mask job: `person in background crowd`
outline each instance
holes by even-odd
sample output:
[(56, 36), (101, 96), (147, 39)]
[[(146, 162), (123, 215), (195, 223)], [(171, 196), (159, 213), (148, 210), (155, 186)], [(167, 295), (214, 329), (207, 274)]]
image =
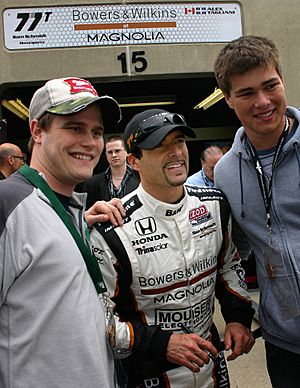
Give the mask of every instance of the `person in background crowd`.
[[(100, 295), (104, 289), (100, 274), (97, 282), (93, 281), (84, 260), (92, 254), (86, 244), (86, 229), (83, 217), (85, 194), (73, 193), (75, 185), (90, 177), (103, 149), (103, 127), (114, 128), (120, 118), (120, 111), (117, 102), (109, 96), (99, 96), (88, 80), (72, 77), (49, 80), (35, 92), (29, 107), (31, 138), (29, 147), (32, 152), (30, 167), (24, 164), (15, 174), (0, 182), (0, 290), (0, 384), (1, 388), (18, 387), (28, 388), (37, 387), (50, 388), (115, 387), (114, 374), (114, 364), (111, 350), (107, 347), (105, 309)], [(110, 204), (97, 202), (91, 214), (93, 221), (103, 222), (109, 219), (114, 223), (120, 218), (119, 209)], [(72, 225), (77, 239), (71, 233)]]
[(216, 164), (220, 159), (223, 155), (222, 149), (215, 145), (211, 145), (206, 148), (202, 151), (200, 158), (202, 169), (196, 173), (187, 178), (186, 184), (198, 186), (214, 187), (214, 169)]
[(8, 177), (20, 168), (24, 163), (24, 156), (21, 150), (17, 145), (9, 143), (2, 143), (0, 146), (0, 180), (2, 180)]
[[(193, 185), (210, 187), (214, 187), (214, 167), (224, 154), (223, 149), (211, 144), (201, 153), (202, 170), (187, 178), (186, 184)], [(232, 238), (234, 243), (237, 248), (241, 258), (241, 264), (245, 272), (245, 281), (248, 289), (253, 288), (257, 288), (256, 271), (255, 261), (253, 253), (245, 236), (237, 225), (233, 223), (234, 226), (232, 234)], [(223, 147), (229, 147), (228, 145)]]
[(87, 208), (91, 207), (97, 200), (103, 200), (108, 201), (113, 198), (121, 198), (135, 189), (139, 183), (139, 177), (137, 173), (133, 171), (131, 167), (127, 163), (127, 154), (122, 137), (116, 135), (112, 135), (106, 140), (105, 151), (106, 156), (109, 166), (106, 171), (95, 175), (84, 183), (82, 192), (87, 192)]
[(232, 360), (244, 353), (248, 353), (253, 346), (254, 340), (250, 330), (253, 313), (249, 296), (245, 288), (238, 256), (231, 240), (231, 221), (228, 203), (220, 191), (213, 189), (208, 194), (206, 189), (184, 186), (187, 175), (189, 156), (184, 136), (195, 137), (194, 131), (187, 125), (183, 116), (160, 109), (150, 109), (135, 115), (126, 126), (124, 137), (130, 165), (140, 174), (141, 183), (137, 189), (122, 199), (126, 214), (123, 227), (115, 227), (109, 223), (97, 224), (91, 232), (91, 243), (98, 260), (109, 292), (116, 305), (116, 310), (120, 317), (134, 327), (134, 342), (131, 356), (124, 361), (130, 384), (141, 387), (207, 387), (226, 386), (219, 383), (227, 373), (223, 352), (219, 354), (212, 341), (212, 324), (215, 296), (219, 299), (226, 324), (225, 333), (225, 348), (232, 351), (227, 360)]
[(215, 174), (215, 183), (225, 194), (230, 204), (234, 217), (247, 238), (256, 258), (256, 269), (260, 293), (259, 316), (266, 349), (267, 366), (272, 385), (276, 388), (293, 388), (299, 386), (300, 376), (300, 243), (299, 235), (300, 225), (299, 209), (300, 205), (300, 113), (298, 109), (287, 106), (285, 88), (278, 49), (270, 39), (258, 36), (243, 36), (227, 44), (220, 52), (215, 62), (215, 76), (230, 108), (234, 110), (242, 125), (236, 134), (232, 148), (217, 164)]

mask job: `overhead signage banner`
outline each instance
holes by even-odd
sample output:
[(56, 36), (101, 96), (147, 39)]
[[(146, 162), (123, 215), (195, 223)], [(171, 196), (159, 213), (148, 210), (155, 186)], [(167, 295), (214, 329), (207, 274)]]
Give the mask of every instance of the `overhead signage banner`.
[(13, 50), (58, 48), (94, 46), (108, 46), (142, 44), (178, 44), (193, 43), (226, 42), (236, 38), (242, 35), (241, 9), (238, 3), (169, 3), (167, 4), (98, 5), (86, 6), (71, 6), (32, 8), (14, 8), (4, 10), (3, 17), (5, 48)]

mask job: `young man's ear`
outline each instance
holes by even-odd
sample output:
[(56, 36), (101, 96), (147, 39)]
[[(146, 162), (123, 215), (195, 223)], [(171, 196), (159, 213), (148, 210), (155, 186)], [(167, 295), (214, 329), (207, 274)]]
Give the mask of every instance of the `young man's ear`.
[(234, 109), (232, 103), (230, 95), (225, 95), (224, 93), (224, 97), (226, 102), (231, 109)]
[(42, 132), (39, 126), (38, 121), (39, 120), (33, 119), (30, 125), (30, 129), (31, 135), (35, 143), (40, 143), (41, 141), (41, 132)]

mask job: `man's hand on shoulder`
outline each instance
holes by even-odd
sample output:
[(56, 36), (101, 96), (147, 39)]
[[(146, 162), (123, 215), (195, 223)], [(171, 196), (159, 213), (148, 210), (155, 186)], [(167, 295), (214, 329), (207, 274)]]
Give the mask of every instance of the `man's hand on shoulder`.
[(116, 226), (123, 225), (123, 219), (125, 216), (125, 210), (121, 200), (117, 198), (114, 198), (109, 201), (98, 201), (84, 213), (85, 219), (89, 227), (96, 223), (101, 223), (109, 221)]

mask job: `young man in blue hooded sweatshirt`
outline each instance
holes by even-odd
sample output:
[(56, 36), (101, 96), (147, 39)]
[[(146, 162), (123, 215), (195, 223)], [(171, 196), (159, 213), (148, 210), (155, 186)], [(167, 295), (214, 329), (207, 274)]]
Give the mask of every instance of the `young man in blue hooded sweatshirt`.
[(215, 75), (227, 103), (235, 112), (242, 124), (235, 137), (233, 147), (219, 162), (215, 171), (215, 183), (227, 196), (235, 219), (245, 234), (255, 254), (258, 281), (261, 295), (259, 313), (265, 344), (268, 370), (273, 387), (288, 388), (299, 386), (300, 376), (300, 243), (299, 235), (300, 225), (300, 147), (299, 110), (288, 106), (278, 51), (272, 41), (263, 37), (251, 36), (243, 36), (229, 43), (222, 49), (215, 62)]

